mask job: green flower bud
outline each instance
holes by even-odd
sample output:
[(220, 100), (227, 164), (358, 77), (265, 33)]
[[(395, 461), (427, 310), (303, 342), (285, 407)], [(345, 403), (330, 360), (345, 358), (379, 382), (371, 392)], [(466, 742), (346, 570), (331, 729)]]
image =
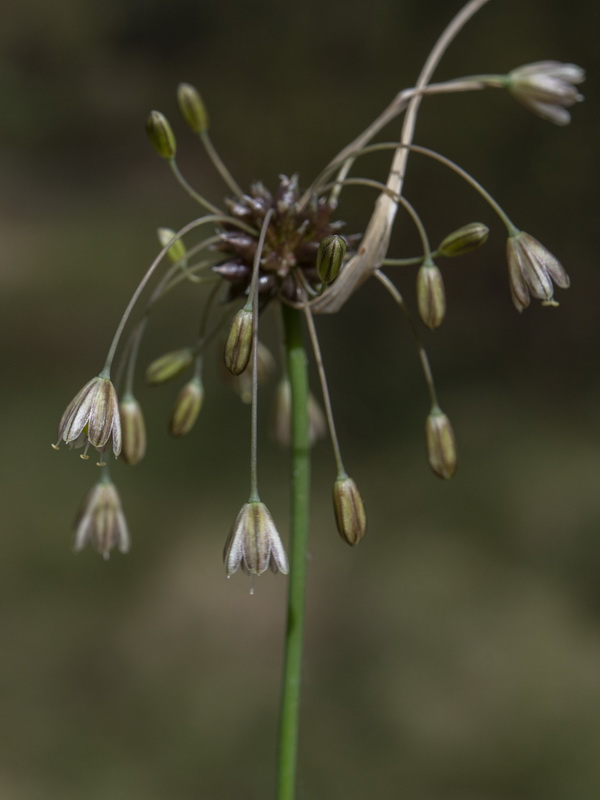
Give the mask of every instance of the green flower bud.
[(235, 315), (226, 341), (224, 357), (226, 368), (234, 375), (240, 375), (246, 368), (249, 362), (252, 351), (253, 333), (253, 312), (243, 308)]
[(145, 378), (147, 383), (151, 385), (155, 385), (164, 383), (176, 377), (190, 367), (194, 360), (195, 354), (191, 348), (183, 348), (179, 350), (170, 352), (153, 361), (147, 368)]
[[(175, 263), (186, 257), (187, 251), (184, 242), (178, 237), (169, 248), (167, 253), (171, 261)], [(168, 228), (159, 228), (157, 231), (158, 238), (160, 243), (163, 247), (173, 240), (176, 235), (176, 232)]]
[(335, 280), (341, 268), (346, 252), (346, 242), (340, 235), (331, 235), (323, 239), (320, 244), (318, 249), (316, 261), (316, 267), (319, 277), (323, 283), (328, 284)]
[(446, 309), (444, 285), (440, 269), (432, 262), (426, 262), (420, 268), (417, 274), (417, 297), (419, 313), (423, 322), (432, 330), (438, 327), (442, 323)]
[(453, 257), (462, 255), (471, 251), (477, 248), (485, 243), (489, 234), (489, 230), (487, 226), (482, 223), (475, 222), (466, 225), (451, 233), (443, 239), (438, 248), (441, 254), (446, 257)]
[(146, 447), (146, 433), (143, 413), (141, 407), (137, 401), (132, 395), (128, 395), (121, 402), (119, 406), (122, 432), (122, 457), (126, 464), (130, 465), (134, 465), (140, 462), (145, 455)]
[[(245, 369), (238, 375), (234, 375), (227, 369), (223, 370), (224, 379), (229, 386), (233, 389), (240, 398), (243, 403), (250, 404), (252, 400), (252, 365), (250, 360)], [(257, 349), (257, 375), (259, 387), (268, 379), (275, 369), (275, 360), (273, 356), (266, 346), (259, 341)]]
[(178, 85), (177, 98), (180, 111), (184, 119), (193, 132), (200, 134), (208, 129), (208, 114), (198, 91), (191, 85), (187, 83), (182, 83)]
[(456, 471), (457, 463), (457, 454), (454, 434), (448, 417), (436, 406), (432, 410), (427, 418), (425, 427), (427, 451), (430, 467), (437, 476), (444, 479), (450, 479)]
[(366, 517), (362, 499), (355, 483), (351, 478), (345, 476), (338, 478), (335, 482), (333, 490), (333, 499), (335, 516), (339, 534), (349, 545), (354, 546), (358, 544), (364, 536), (366, 528)]
[(152, 144), (160, 157), (170, 160), (174, 159), (176, 152), (176, 141), (170, 125), (165, 116), (160, 112), (156, 111), (152, 111), (149, 116), (146, 125), (147, 133)]
[(176, 437), (180, 437), (185, 435), (190, 432), (196, 421), (201, 410), (204, 394), (203, 386), (201, 380), (197, 377), (196, 376), (181, 389), (175, 402), (169, 426), (170, 434)]

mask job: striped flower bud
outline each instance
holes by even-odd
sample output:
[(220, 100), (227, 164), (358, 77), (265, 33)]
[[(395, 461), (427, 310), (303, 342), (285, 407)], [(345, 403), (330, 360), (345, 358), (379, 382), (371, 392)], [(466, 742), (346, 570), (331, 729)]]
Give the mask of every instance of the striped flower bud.
[(151, 385), (155, 385), (165, 383), (178, 376), (192, 365), (195, 356), (194, 351), (190, 348), (182, 348), (182, 349), (170, 352), (154, 360), (148, 367), (146, 371), (145, 378), (146, 382)]
[(225, 347), (224, 358), (227, 369), (234, 375), (238, 375), (245, 370), (249, 362), (252, 351), (253, 331), (253, 312), (244, 308), (238, 311), (233, 320), (228, 336)]
[(156, 111), (152, 111), (147, 119), (146, 130), (150, 141), (159, 155), (163, 158), (170, 160), (175, 159), (176, 149), (176, 141), (173, 132), (169, 123), (165, 116), (160, 112)]
[(340, 535), (349, 545), (354, 546), (360, 542), (366, 532), (366, 515), (360, 494), (354, 481), (346, 475), (335, 480), (333, 491), (333, 500), (336, 523)]
[(273, 572), (287, 574), (288, 570), (287, 557), (273, 519), (266, 505), (258, 500), (244, 504), (233, 525), (225, 545), (223, 556), (227, 575), (231, 577), (240, 567), (248, 576), (260, 575), (269, 569)]
[(146, 449), (146, 433), (143, 413), (141, 407), (136, 399), (131, 395), (126, 395), (119, 405), (122, 433), (122, 457), (126, 464), (130, 465), (134, 465), (138, 463), (143, 459)]
[(182, 83), (178, 85), (177, 96), (178, 106), (184, 119), (193, 132), (200, 134), (208, 129), (208, 114), (201, 97), (198, 91), (190, 83)]
[[(238, 375), (233, 375), (227, 368), (223, 369), (223, 377), (226, 382), (240, 398), (243, 403), (250, 404), (252, 400), (252, 364), (250, 360), (245, 369)], [(258, 341), (257, 354), (257, 377), (259, 386), (266, 382), (275, 369), (276, 364), (273, 356), (267, 347), (260, 341)]]
[(173, 230), (168, 228), (159, 228), (157, 231), (159, 241), (162, 247), (164, 247), (172, 241), (167, 253), (170, 259), (174, 263), (185, 259), (187, 252), (184, 242), (180, 238), (174, 239), (177, 233)]
[(316, 267), (319, 278), (323, 283), (328, 284), (335, 280), (341, 268), (346, 252), (346, 241), (340, 236), (335, 234), (326, 237), (322, 240), (319, 246), (316, 259)]
[(175, 402), (169, 425), (169, 430), (172, 436), (177, 437), (183, 436), (190, 432), (196, 421), (200, 412), (204, 396), (204, 390), (200, 378), (195, 377), (180, 390)]
[(475, 222), (466, 225), (449, 234), (443, 239), (438, 248), (439, 252), (446, 257), (453, 257), (465, 254), (479, 247), (485, 243), (489, 234), (489, 228), (482, 223)]
[(417, 274), (417, 297), (419, 313), (423, 322), (432, 330), (440, 326), (443, 320), (446, 309), (445, 293), (442, 275), (438, 267), (432, 261), (423, 263)]
[(425, 429), (428, 460), (431, 468), (438, 477), (449, 480), (454, 474), (457, 466), (457, 454), (454, 433), (448, 417), (436, 405), (427, 417)]

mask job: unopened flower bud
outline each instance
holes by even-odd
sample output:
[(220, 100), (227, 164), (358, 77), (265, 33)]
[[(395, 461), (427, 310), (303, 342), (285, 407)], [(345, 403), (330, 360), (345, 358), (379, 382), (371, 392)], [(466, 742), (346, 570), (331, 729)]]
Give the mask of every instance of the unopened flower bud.
[(342, 266), (346, 251), (346, 241), (340, 236), (336, 234), (325, 237), (321, 242), (318, 249), (316, 261), (316, 267), (319, 278), (323, 283), (328, 284), (335, 280)]
[(441, 254), (446, 257), (453, 257), (462, 255), (471, 251), (477, 248), (485, 243), (489, 234), (489, 228), (482, 223), (475, 222), (466, 225), (451, 233), (443, 239), (438, 248)]
[(176, 232), (168, 228), (159, 228), (157, 231), (158, 238), (162, 247), (166, 246), (169, 242), (173, 241), (167, 252), (170, 259), (174, 263), (185, 259), (187, 252), (185, 245), (181, 238), (174, 239)]
[(437, 476), (444, 479), (452, 478), (457, 466), (457, 453), (454, 435), (451, 424), (445, 413), (438, 407), (434, 407), (427, 417), (425, 429), (427, 450), (430, 467)]
[(183, 436), (190, 432), (197, 419), (201, 409), (204, 395), (203, 385), (199, 377), (195, 377), (183, 387), (177, 396), (170, 421), (169, 428), (171, 435), (178, 437)]
[(177, 98), (180, 111), (184, 119), (193, 132), (200, 134), (208, 129), (208, 115), (206, 109), (199, 93), (193, 86), (188, 83), (182, 83), (178, 85)]
[(151, 385), (155, 385), (164, 383), (176, 377), (190, 367), (194, 360), (194, 351), (190, 348), (183, 348), (179, 350), (170, 352), (156, 359), (148, 366), (145, 376), (146, 382)]
[(134, 465), (140, 462), (145, 455), (146, 447), (146, 433), (143, 413), (140, 405), (136, 399), (131, 395), (126, 395), (119, 405), (122, 433), (122, 457), (126, 464), (130, 465)]
[(442, 323), (446, 309), (445, 291), (441, 271), (433, 262), (426, 262), (420, 268), (417, 274), (417, 297), (419, 313), (423, 322), (432, 330), (438, 327)]
[(234, 375), (238, 375), (245, 370), (249, 362), (252, 351), (253, 333), (253, 312), (244, 308), (238, 311), (233, 320), (228, 336), (225, 347), (224, 358), (227, 369)]
[(169, 123), (165, 116), (160, 112), (156, 111), (152, 111), (147, 119), (146, 128), (148, 136), (157, 153), (163, 158), (170, 160), (174, 159), (176, 152), (176, 141), (173, 132)]
[(254, 501), (245, 504), (237, 516), (225, 545), (223, 557), (228, 577), (233, 574), (240, 568), (248, 575), (260, 575), (270, 568), (272, 572), (287, 574), (288, 570), (287, 558), (272, 516), (263, 502)]
[[(250, 359), (245, 369), (238, 375), (233, 375), (228, 369), (224, 368), (223, 373), (224, 379), (238, 395), (243, 403), (250, 404), (252, 400), (252, 364)], [(276, 366), (274, 357), (269, 350), (262, 342), (258, 341), (257, 354), (257, 376), (259, 385), (263, 384), (270, 376)]]
[(351, 478), (346, 476), (338, 478), (335, 482), (333, 490), (333, 502), (336, 522), (339, 534), (349, 545), (354, 546), (360, 542), (366, 532), (366, 517), (362, 499), (355, 483)]

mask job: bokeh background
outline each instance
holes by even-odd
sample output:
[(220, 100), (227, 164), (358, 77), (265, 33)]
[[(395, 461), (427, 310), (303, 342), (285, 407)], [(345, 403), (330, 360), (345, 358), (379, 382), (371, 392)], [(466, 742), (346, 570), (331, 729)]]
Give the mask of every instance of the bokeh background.
[[(302, 0), (298, 3), (167, 0), (9, 0), (0, 26), (1, 320), (3, 335), (0, 669), (0, 796), (9, 800), (196, 800), (203, 798), (261, 800), (272, 796), (286, 579), (265, 575), (250, 598), (245, 578), (223, 579), (222, 543), (247, 491), (249, 412), (221, 381), (217, 353), (208, 367), (206, 404), (195, 432), (182, 442), (169, 440), (165, 426), (176, 388), (140, 389), (151, 441), (146, 460), (136, 469), (114, 468), (133, 537), (132, 552), (105, 562), (90, 550), (75, 557), (70, 550), (70, 528), (76, 509), (95, 479), (94, 464), (50, 448), (58, 418), (74, 392), (98, 370), (127, 298), (156, 252), (155, 228), (180, 227), (197, 213), (145, 140), (147, 111), (157, 107), (173, 120), (184, 174), (207, 196), (220, 203), (224, 189), (176, 111), (175, 87), (183, 79), (199, 86), (211, 111), (213, 139), (240, 183), (298, 172), (304, 185), (405, 86), (412, 84), (432, 43), (459, 3), (415, 0)], [(573, 280), (558, 310), (534, 306), (519, 316), (511, 305), (505, 273), (503, 228), (472, 192), (440, 167), (411, 158), (406, 191), (427, 222), (433, 242), (467, 221), (484, 220), (493, 230), (485, 249), (444, 266), (450, 312), (441, 330), (425, 336), (443, 405), (457, 432), (461, 463), (455, 479), (445, 484), (429, 474), (422, 439), (428, 400), (405, 321), (378, 286), (367, 286), (335, 317), (318, 320), (345, 459), (364, 496), (369, 518), (368, 536), (354, 552), (335, 533), (330, 506), (333, 460), (324, 442), (314, 450), (314, 493), (298, 797), (355, 800), (595, 800), (600, 794), (600, 450), (598, 356), (598, 205), (597, 6), (580, 1), (496, 0), (477, 15), (446, 55), (437, 78), (507, 70), (546, 57), (581, 63), (591, 73), (572, 126), (560, 129), (533, 116), (500, 91), (424, 102), (415, 140), (457, 160), (490, 188), (516, 221), (561, 257)], [(271, 381), (261, 408), (261, 491), (287, 537), (287, 456), (267, 436)], [(196, 297), (170, 297), (149, 333), (141, 361), (190, 342), (196, 331)], [(350, 190), (340, 209), (351, 230), (362, 230), (374, 197), (368, 190)], [(414, 237), (402, 219), (394, 246), (399, 256), (416, 252)], [(371, 177), (385, 175), (385, 160), (374, 158), (362, 167)], [(412, 300), (414, 271), (398, 275), (399, 286)], [(272, 317), (269, 343), (277, 351), (277, 328)]]

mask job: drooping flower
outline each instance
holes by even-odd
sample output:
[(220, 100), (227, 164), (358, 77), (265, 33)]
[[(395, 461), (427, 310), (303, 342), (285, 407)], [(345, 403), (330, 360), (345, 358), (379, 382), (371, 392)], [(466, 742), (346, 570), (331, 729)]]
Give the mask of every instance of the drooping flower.
[(96, 551), (108, 559), (111, 550), (115, 547), (123, 554), (129, 551), (129, 535), (126, 520), (123, 513), (119, 495), (113, 483), (104, 475), (88, 494), (79, 510), (74, 527), (74, 548), (76, 552), (81, 551), (89, 541)]
[[(60, 421), (58, 431), (58, 442), (53, 446), (56, 450), (61, 441), (76, 447), (85, 446), (86, 452), (89, 445), (104, 453), (112, 440), (112, 448), (116, 458), (121, 450), (121, 427), (117, 394), (115, 389), (109, 378), (99, 375), (88, 382), (68, 405)], [(88, 458), (85, 451), (82, 458)]]
[(554, 289), (553, 284), (564, 289), (568, 288), (571, 280), (562, 265), (555, 256), (548, 251), (537, 239), (522, 230), (517, 234), (509, 236), (507, 243), (507, 255), (509, 274), (509, 284), (514, 305), (519, 312), (530, 305), (530, 296), (543, 301), (543, 305), (557, 305), (553, 298)]
[(555, 61), (540, 61), (513, 69), (508, 76), (508, 88), (515, 98), (541, 117), (549, 120), (558, 125), (567, 125), (572, 117), (566, 108), (584, 99), (575, 87), (586, 79), (584, 70), (577, 65)]
[(225, 545), (223, 557), (227, 574), (231, 577), (240, 567), (248, 575), (260, 575), (270, 568), (273, 573), (288, 573), (288, 561), (278, 532), (273, 519), (267, 507), (261, 501), (253, 501), (244, 504), (235, 521)]

